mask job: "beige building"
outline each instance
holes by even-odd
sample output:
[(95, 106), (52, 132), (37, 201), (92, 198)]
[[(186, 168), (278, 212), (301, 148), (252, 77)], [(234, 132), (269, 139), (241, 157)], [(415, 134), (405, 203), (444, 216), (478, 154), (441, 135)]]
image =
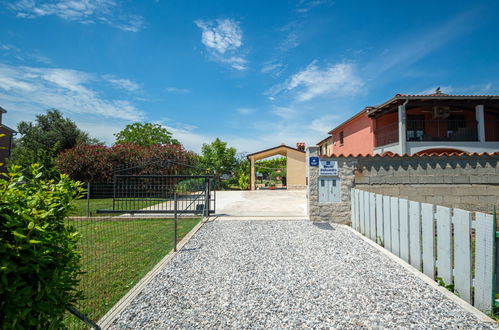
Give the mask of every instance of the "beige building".
[(321, 156), (329, 156), (333, 154), (333, 136), (328, 136), (328, 137), (322, 140), (318, 143), (317, 142), (318, 151), (318, 155)]
[(256, 174), (255, 165), (256, 161), (266, 158), (279, 155), (286, 157), (286, 167), (287, 189), (306, 189), (306, 154), (304, 150), (304, 143), (297, 143), (297, 148), (293, 148), (285, 145), (282, 145), (250, 154), (247, 157), (250, 162), (251, 166), (250, 184), (251, 190), (256, 190)]

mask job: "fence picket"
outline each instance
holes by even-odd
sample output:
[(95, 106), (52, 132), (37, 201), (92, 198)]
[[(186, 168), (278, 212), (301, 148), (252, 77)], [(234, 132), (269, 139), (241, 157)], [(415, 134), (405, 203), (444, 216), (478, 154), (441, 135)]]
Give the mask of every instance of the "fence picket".
[(409, 245), (410, 247), (409, 227), (408, 204), (409, 201), (405, 199), (399, 199), (399, 216), (400, 224), (399, 222), (400, 234), (400, 257), (409, 264), (410, 258), (410, 250)]
[(373, 193), (369, 193), (370, 221), (370, 238), (374, 241), (376, 241), (376, 211), (375, 194)]
[(492, 215), (476, 212), (476, 230), (475, 263), (475, 272), (474, 305), (479, 309), (485, 312), (491, 312), (492, 310), (494, 299), (493, 283), (494, 253), (495, 227)]
[(438, 277), (442, 279), (446, 286), (453, 283), (452, 272), (452, 238), (451, 215), (451, 209), (443, 206), (436, 206), (436, 211), (435, 216), (437, 227), (437, 270)]
[(422, 270), (421, 247), (421, 207), (419, 202), (409, 201), (409, 232), (410, 238), (409, 242), (410, 248), (410, 262), (412, 266), (419, 270)]
[(390, 215), (391, 227), (391, 245), (392, 249), (391, 250), (395, 255), (400, 256), (400, 242), (399, 219), (399, 199), (396, 197), (390, 197), (390, 209), (391, 217)]
[(435, 279), (435, 255), (434, 246), (435, 244), (434, 239), (435, 235), (434, 224), (433, 204), (422, 203), (421, 206), (422, 235), (422, 246), (423, 272), (428, 276), (433, 279)]
[(359, 215), (358, 201), (357, 196), (358, 196), (357, 191), (356, 189), (352, 189), (352, 207), (354, 215), (354, 224), (353, 226), (355, 230), (359, 231), (359, 227), (358, 229), (359, 223), (358, 221)]
[(351, 206), (351, 222), (352, 228), (356, 229), (356, 225), (355, 212), (356, 212), (355, 205), (355, 189), (351, 189), (350, 194), (351, 194), (350, 198)]
[(463, 299), (469, 303), (471, 303), (472, 272), (471, 271), (472, 267), (471, 240), (471, 212), (466, 211), (459, 209), (454, 209), (453, 219), (452, 220), (454, 227), (454, 274), (455, 292)]
[(367, 191), (363, 191), (363, 197), (364, 205), (363, 203), (364, 213), (364, 231), (365, 231), (364, 235), (368, 237), (369, 237), (370, 227), (370, 217), (369, 198), (369, 194)]
[(361, 191), (359, 190), (356, 191), (357, 208), (358, 212), (357, 216), (358, 220), (357, 227), (358, 225), (358, 231), (361, 232), (362, 221), (362, 213), (361, 209), (363, 209), (361, 203)]
[(359, 206), (359, 227), (360, 231), (364, 236), (365, 234), (364, 225), (365, 221), (364, 218), (365, 214), (364, 201), (364, 195), (362, 191), (359, 191), (359, 200), (358, 198)]
[(384, 228), (383, 230), (384, 234), (384, 247), (390, 251), (391, 251), (391, 227), (390, 218), (391, 214), (390, 209), (390, 197), (388, 196), (383, 196), (383, 206), (384, 214), (383, 212)]
[(375, 240), (379, 245), (383, 239), (383, 202), (382, 197), (384, 196), (377, 194), (375, 194), (376, 204), (376, 231), (377, 235)]

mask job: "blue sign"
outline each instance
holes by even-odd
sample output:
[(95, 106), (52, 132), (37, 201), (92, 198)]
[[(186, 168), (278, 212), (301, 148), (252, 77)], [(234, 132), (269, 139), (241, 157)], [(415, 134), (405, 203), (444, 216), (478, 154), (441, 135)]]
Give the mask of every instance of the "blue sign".
[(312, 166), (318, 166), (319, 164), (319, 157), (309, 157), (309, 165)]

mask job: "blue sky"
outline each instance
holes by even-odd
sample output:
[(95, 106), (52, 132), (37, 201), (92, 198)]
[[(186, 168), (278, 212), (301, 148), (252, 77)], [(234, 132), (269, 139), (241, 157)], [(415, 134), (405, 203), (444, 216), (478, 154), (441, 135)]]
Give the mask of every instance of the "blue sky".
[(13, 0), (0, 2), (0, 105), (9, 111), (4, 123), (14, 128), (20, 120), (33, 120), (35, 116), (49, 108), (58, 108), (85, 130), (109, 144), (114, 142), (114, 134), (133, 121), (157, 122), (170, 129), (188, 149), (199, 151), (201, 145), (219, 137), (242, 152), (252, 152), (284, 143), (293, 145), (300, 140), (312, 145), (327, 136), (328, 131), (366, 106), (382, 103), (397, 93), (428, 93), (440, 85), (444, 92), (459, 94), (499, 94), (499, 26), (496, 22), (499, 11), (498, 1), (331, 1), (327, 0), (267, 1), (192, 1), (152, 0), (130, 1), (106, 0)]

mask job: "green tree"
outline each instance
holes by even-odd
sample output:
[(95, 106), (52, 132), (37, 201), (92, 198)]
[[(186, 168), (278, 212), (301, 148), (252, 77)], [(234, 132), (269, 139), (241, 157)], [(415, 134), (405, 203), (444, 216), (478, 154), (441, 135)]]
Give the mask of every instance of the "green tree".
[(172, 133), (160, 125), (158, 124), (136, 122), (128, 125), (121, 131), (119, 133), (115, 134), (116, 140), (115, 144), (132, 143), (141, 146), (159, 145), (176, 144), (181, 144), (178, 140), (172, 138)]
[(236, 149), (232, 147), (227, 147), (227, 142), (224, 142), (218, 138), (210, 144), (203, 144), (202, 149), (201, 163), (205, 168), (213, 171), (216, 175), (217, 187), (222, 187), (221, 176), (224, 174), (233, 175), (237, 165), (236, 153)]
[(27, 169), (30, 165), (36, 163), (41, 164), (44, 168), (44, 172), (50, 177), (56, 177), (58, 174), (55, 165), (55, 157), (62, 151), (72, 148), (78, 144), (102, 144), (102, 142), (90, 137), (87, 133), (79, 129), (75, 123), (69, 119), (64, 117), (60, 111), (56, 109), (49, 109), (46, 114), (37, 115), (35, 123), (22, 121), (18, 124), (17, 129), (21, 137), (15, 140), (10, 163), (20, 165), (23, 169)]
[(280, 169), (282, 173), (283, 172), (286, 172), (286, 164), (287, 160), (286, 157), (276, 157), (278, 158), (260, 160), (256, 162), (256, 171), (257, 171), (262, 174), (264, 178), (270, 179), (273, 178), (273, 173)]

